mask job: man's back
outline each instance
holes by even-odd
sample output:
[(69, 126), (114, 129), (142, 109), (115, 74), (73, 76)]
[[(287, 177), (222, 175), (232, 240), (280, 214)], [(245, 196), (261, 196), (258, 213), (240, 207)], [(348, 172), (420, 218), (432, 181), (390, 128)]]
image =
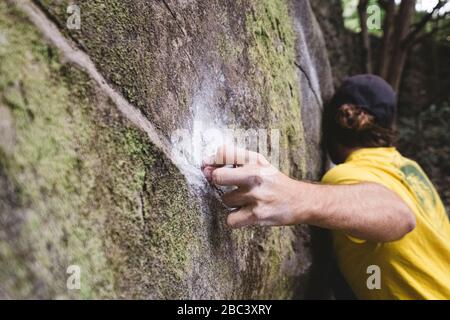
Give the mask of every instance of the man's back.
[[(360, 240), (337, 231), (334, 232), (334, 244), (336, 256), (341, 270), (349, 284), (360, 299), (450, 299), (450, 224), (441, 200), (435, 189), (418, 164), (413, 161), (403, 157), (393, 148), (363, 148), (352, 153), (343, 164), (339, 165), (327, 172), (322, 181), (331, 184), (349, 184), (365, 182), (372, 182), (380, 184), (395, 192), (411, 209), (414, 213), (416, 218), (416, 228), (400, 240), (386, 243), (376, 243)], [(368, 289), (367, 280), (371, 266), (379, 267), (381, 278), (381, 289)]]

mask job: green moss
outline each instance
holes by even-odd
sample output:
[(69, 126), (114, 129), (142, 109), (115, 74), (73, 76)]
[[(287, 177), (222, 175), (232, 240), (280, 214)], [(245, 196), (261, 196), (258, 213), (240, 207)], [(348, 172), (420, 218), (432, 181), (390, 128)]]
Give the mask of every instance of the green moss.
[(235, 41), (233, 41), (233, 40), (227, 32), (223, 32), (218, 35), (217, 40), (218, 38), (218, 44), (217, 46), (219, 53), (224, 60), (228, 63), (232, 63), (234, 62), (242, 55), (243, 51), (243, 47)]
[[(272, 127), (281, 131), (281, 148), (292, 150), (303, 149), (305, 144), (301, 116), (300, 94), (298, 88), (299, 80), (294, 62), (296, 54), (295, 43), (295, 36), (288, 6), (285, 1), (277, 0), (252, 1), (253, 7), (246, 20), (247, 29), (250, 34), (249, 38), (253, 40), (249, 52), (251, 58), (259, 71), (254, 78), (260, 88), (264, 98), (272, 113)], [(305, 172), (306, 166), (305, 157), (296, 159), (301, 163), (297, 164), (301, 172)], [(281, 170), (288, 171), (290, 166), (289, 159), (282, 159)]]
[(284, 299), (288, 299), (291, 297), (293, 284), (291, 279), (287, 276), (284, 264), (292, 258), (294, 254), (292, 247), (292, 243), (293, 237), (291, 228), (273, 228), (271, 232), (270, 236), (267, 242), (266, 257), (264, 260), (270, 261), (267, 264), (268, 269), (267, 273), (269, 279), (277, 279), (277, 283), (269, 282), (270, 287), (266, 288), (265, 292), (270, 292), (270, 298)]
[[(14, 193), (19, 199), (11, 215), (21, 217), (13, 227), (20, 231), (13, 237), (7, 234), (0, 243), (0, 289), (14, 297), (127, 298), (188, 298), (198, 294), (194, 290), (200, 287), (201, 294), (220, 298), (291, 297), (294, 278), (284, 272), (286, 260), (291, 259), (293, 236), (289, 229), (257, 228), (232, 232), (224, 226), (224, 218), (218, 207), (204, 213), (200, 208), (198, 196), (191, 193), (184, 178), (168, 159), (152, 145), (147, 136), (125, 120), (107, 98), (102, 95), (88, 77), (73, 66), (62, 64), (57, 51), (47, 45), (22, 15), (2, 3), (0, 7), (0, 32), (6, 35), (7, 43), (0, 46), (0, 96), (2, 103), (10, 109), (14, 119), (17, 141), (12, 154), (0, 153), (0, 166), (14, 186)], [(295, 57), (294, 38), (286, 4), (280, 1), (252, 1), (253, 12), (246, 21), (249, 34), (239, 47), (232, 43), (241, 41), (224, 34), (217, 38), (220, 54), (225, 62), (234, 62), (250, 42), (250, 69), (248, 87), (263, 98), (260, 108), (271, 107), (270, 127), (282, 130), (282, 143), (291, 150), (302, 148), (303, 138), (300, 115), (299, 95), (296, 88), (298, 81), (293, 63)], [(155, 93), (166, 95), (169, 90), (162, 82), (171, 76), (152, 73), (155, 49), (143, 50), (144, 56), (130, 49), (129, 41), (138, 34), (152, 35), (145, 27), (153, 24), (132, 21), (147, 17), (140, 14), (136, 2), (111, 1), (107, 9), (102, 1), (82, 1), (82, 31), (69, 31), (62, 28), (63, 33), (76, 39), (95, 61), (97, 67), (135, 104), (157, 116), (162, 111), (153, 105), (165, 99), (155, 99)], [(81, 265), (81, 291), (67, 291), (66, 286), (66, 267), (71, 264)], [(66, 10), (59, 0), (41, 0), (47, 11), (63, 25)], [(190, 87), (184, 86), (177, 91), (179, 113), (189, 108)], [(168, 71), (174, 79), (184, 72), (185, 60)], [(303, 161), (296, 158), (284, 161), (285, 169)], [(237, 68), (247, 68), (246, 56), (241, 58)], [(171, 125), (156, 123), (168, 131)], [(263, 123), (266, 110), (259, 109)], [(150, 18), (153, 9), (151, 5), (146, 13)], [(109, 26), (115, 26), (114, 34), (109, 31)], [(173, 78), (169, 84), (178, 85)], [(168, 43), (173, 30), (168, 32)], [(217, 10), (215, 5), (207, 10)]]
[[(5, 105), (11, 109), (14, 118), (17, 140), (14, 153), (10, 155), (8, 173), (20, 188), (24, 207), (28, 214), (20, 226), (23, 246), (32, 252), (29, 258), (40, 262), (37, 268), (22, 268), (27, 274), (53, 286), (45, 289), (44, 295), (53, 295), (60, 294), (77, 297), (91, 297), (93, 292), (102, 297), (98, 284), (103, 281), (112, 282), (102, 247), (101, 232), (92, 237), (98, 230), (87, 220), (82, 219), (81, 212), (94, 216), (98, 213), (95, 208), (90, 208), (89, 201), (93, 183), (87, 171), (79, 167), (85, 163), (77, 153), (77, 148), (86, 143), (92, 130), (89, 123), (85, 118), (86, 101), (77, 101), (71, 97), (73, 92), (58, 75), (61, 68), (57, 54), (49, 47), (41, 41), (40, 37), (28, 24), (24, 23), (22, 16), (2, 3), (1, 8), (0, 32), (5, 35), (7, 40), (0, 50), (1, 97)], [(66, 268), (72, 263), (80, 265), (83, 273), (81, 293), (65, 291)], [(20, 288), (22, 285), (19, 277), (14, 285), (19, 289), (19, 296), (26, 295)], [(10, 260), (1, 259), (6, 264), (21, 263)], [(12, 276), (3, 274), (2, 278)]]
[[(123, 120), (108, 101), (96, 95), (93, 84), (85, 74), (70, 66), (60, 64), (58, 54), (41, 40), (40, 36), (23, 18), (20, 14), (2, 3), (0, 7), (0, 32), (6, 36), (7, 43), (0, 47), (0, 98), (11, 111), (14, 118), (17, 142), (12, 155), (2, 154), (0, 163), (20, 191), (23, 201), (19, 207), (28, 213), (20, 223), (18, 239), (3, 239), (0, 246), (0, 282), (5, 283), (8, 294), (18, 297), (30, 296), (88, 298), (116, 297), (117, 287), (125, 296), (144, 297), (148, 286), (160, 287), (160, 296), (175, 297), (181, 295), (170, 285), (175, 281), (182, 281), (190, 266), (189, 253), (198, 245), (191, 235), (198, 219), (192, 212), (199, 209), (189, 203), (189, 194), (184, 180), (157, 150), (150, 145), (146, 136)], [(81, 290), (66, 290), (66, 269), (71, 263), (81, 267)], [(136, 282), (123, 283), (128, 278)]]
[[(113, 1), (93, 0), (77, 3), (67, 0), (62, 1), (56, 0), (38, 0), (38, 2), (44, 10), (54, 17), (62, 32), (66, 37), (70, 37), (84, 48), (88, 50), (94, 61), (100, 61), (100, 69), (107, 71), (113, 70), (116, 72), (107, 72), (110, 76), (109, 80), (116, 85), (122, 91), (123, 95), (127, 98), (134, 104), (140, 107), (144, 107), (137, 91), (138, 89), (135, 85), (135, 81), (142, 58), (138, 59), (132, 59), (136, 54), (136, 49), (121, 45), (122, 41), (128, 41), (130, 36), (136, 36), (136, 31), (131, 29), (134, 24), (134, 9), (139, 10), (129, 3), (121, 1)], [(70, 30), (65, 26), (69, 15), (66, 11), (69, 4), (75, 3), (80, 6), (81, 20), (80, 30)], [(104, 45), (106, 40), (111, 42), (110, 49), (114, 46), (114, 50), (105, 50)], [(114, 33), (109, 32), (112, 25), (114, 29)], [(85, 36), (87, 34), (89, 39), (87, 42)]]

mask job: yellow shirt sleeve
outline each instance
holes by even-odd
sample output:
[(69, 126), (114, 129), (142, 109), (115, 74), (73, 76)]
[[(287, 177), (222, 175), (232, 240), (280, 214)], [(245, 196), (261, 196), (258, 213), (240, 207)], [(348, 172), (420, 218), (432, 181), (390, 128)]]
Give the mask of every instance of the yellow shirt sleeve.
[[(361, 240), (339, 231), (333, 231), (333, 248), (339, 267), (347, 282), (358, 297), (362, 299), (450, 299), (450, 224), (441, 200), (427, 176), (415, 162), (403, 157), (393, 148), (367, 148), (356, 151), (348, 161), (329, 170), (322, 179), (323, 183), (332, 185), (366, 183), (377, 183), (387, 188), (398, 195), (411, 209), (416, 217), (416, 228), (399, 240), (383, 243), (377, 243)], [(379, 290), (372, 290), (367, 287), (368, 267), (373, 265), (379, 266), (381, 273), (381, 286)]]
[[(323, 176), (322, 181), (323, 183), (328, 184), (342, 185), (345, 184), (354, 184), (368, 182), (383, 184), (381, 183), (381, 179), (371, 172), (366, 169), (362, 169), (353, 165), (343, 163), (345, 164), (338, 165), (331, 169)], [(366, 241), (341, 232), (335, 232), (336, 235), (341, 234), (349, 240), (354, 243), (365, 243)]]

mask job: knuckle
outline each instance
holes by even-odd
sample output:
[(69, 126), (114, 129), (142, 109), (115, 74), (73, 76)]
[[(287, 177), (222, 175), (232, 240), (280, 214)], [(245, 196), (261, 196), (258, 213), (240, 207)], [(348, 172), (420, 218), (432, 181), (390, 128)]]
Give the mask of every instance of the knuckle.
[(260, 172), (261, 171), (257, 169), (259, 168), (252, 168), (252, 169), (248, 177), (248, 183), (253, 186), (260, 186), (263, 182), (263, 178)]
[(252, 212), (252, 216), (258, 221), (260, 220), (264, 220), (266, 216), (265, 211), (260, 205), (257, 205), (253, 207)]
[(246, 195), (255, 202), (256, 202), (260, 201), (264, 199), (262, 189), (261, 191), (261, 187), (257, 186), (255, 186), (248, 191)]

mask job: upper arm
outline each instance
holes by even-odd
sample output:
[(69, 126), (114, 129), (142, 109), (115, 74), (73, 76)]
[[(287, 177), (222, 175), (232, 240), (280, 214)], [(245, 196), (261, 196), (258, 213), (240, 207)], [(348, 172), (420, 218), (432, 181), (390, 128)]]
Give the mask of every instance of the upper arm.
[[(409, 207), (401, 197), (384, 182), (382, 178), (369, 169), (356, 167), (348, 164), (344, 164), (335, 167), (327, 172), (322, 179), (323, 183), (328, 184), (341, 185), (360, 184), (347, 191), (352, 194), (351, 199), (359, 199), (363, 198), (368, 199), (361, 204), (361, 211), (353, 213), (360, 215), (369, 212), (369, 207), (375, 209), (377, 213), (367, 217), (369, 222), (375, 217), (386, 220), (399, 222), (394, 224), (396, 227), (405, 224), (406, 233), (410, 231), (410, 225), (414, 223), (414, 215)], [(356, 235), (351, 232), (343, 232), (347, 239), (358, 244), (365, 241), (360, 238), (366, 238)], [(385, 223), (379, 225), (387, 225)], [(403, 232), (396, 232), (400, 234)]]
[(369, 168), (363, 168), (348, 164), (341, 164), (328, 171), (322, 178), (321, 182), (326, 184), (343, 185), (367, 183), (371, 183), (372, 185), (370, 189), (377, 191), (378, 194), (385, 194), (391, 199), (395, 199), (405, 205), (409, 209), (410, 207), (407, 201), (401, 196), (397, 190), (386, 182), (386, 178), (376, 173), (376, 171)]

